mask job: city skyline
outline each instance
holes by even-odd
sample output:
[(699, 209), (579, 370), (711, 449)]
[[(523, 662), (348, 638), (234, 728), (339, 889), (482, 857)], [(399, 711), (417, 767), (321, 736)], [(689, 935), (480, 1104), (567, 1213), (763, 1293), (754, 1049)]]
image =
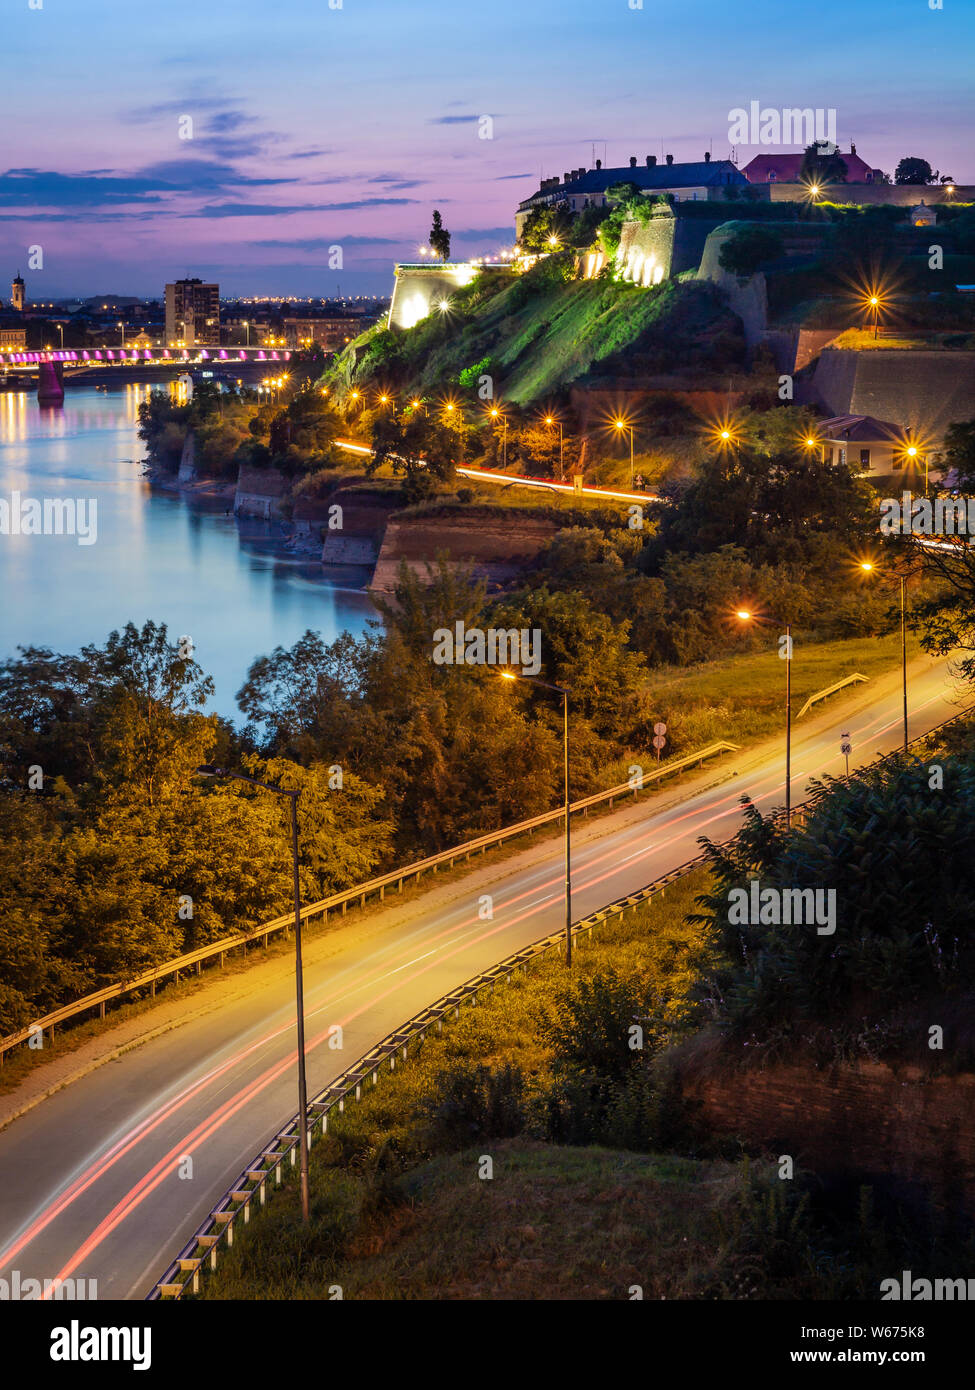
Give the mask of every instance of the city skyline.
[[(437, 0), (416, 9), (380, 0), (333, 9), (317, 0), (281, 0), (273, 21), (223, 0), (199, 9), (180, 2), (155, 13), (134, 12), (119, 0), (66, 12), (24, 9), (6, 17), (6, 82), (13, 137), (0, 177), (0, 260), (29, 279), (32, 299), (113, 292), (157, 296), (163, 283), (189, 274), (219, 281), (224, 295), (388, 294), (393, 261), (414, 258), (438, 206), (460, 257), (491, 254), (513, 240), (514, 209), (546, 177), (600, 158), (610, 166), (672, 153), (677, 161), (729, 155), (729, 112), (751, 105), (836, 109), (838, 141), (892, 174), (898, 158), (919, 155), (961, 184), (975, 180), (963, 134), (974, 113), (964, 54), (975, 31), (973, 14), (901, 4), (896, 27), (877, 0), (851, 11), (829, 0), (812, 28), (803, 12), (787, 15), (767, 0), (739, 15), (715, 3), (596, 6), (589, 0), (543, 0), (528, 14), (511, 0), (494, 5), (488, 19)], [(39, 67), (58, 100), (31, 106)], [(44, 269), (29, 268), (28, 246), (43, 247)], [(739, 146), (740, 167), (763, 147)], [(334, 246), (342, 247), (342, 269), (328, 266)]]

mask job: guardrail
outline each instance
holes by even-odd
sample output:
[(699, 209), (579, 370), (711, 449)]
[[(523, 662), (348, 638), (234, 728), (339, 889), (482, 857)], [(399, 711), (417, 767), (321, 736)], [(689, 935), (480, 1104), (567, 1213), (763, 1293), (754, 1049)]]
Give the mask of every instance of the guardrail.
[[(458, 1017), (462, 1005), (476, 1002), (479, 994), (511, 979), (515, 972), (526, 968), (536, 958), (565, 944), (564, 928), (526, 946), (463, 983), (386, 1036), (307, 1103), (308, 1146), (326, 1134), (331, 1112), (343, 1113), (347, 1100), (360, 1100), (366, 1084), (375, 1085), (384, 1063), (394, 1072), (397, 1059), (407, 1060), (410, 1044), (423, 1040), (430, 1029), (441, 1033), (445, 1017)], [(265, 1206), (271, 1189), (281, 1186), (283, 1165), (296, 1166), (299, 1143), (299, 1118), (296, 1114), (244, 1169), (147, 1295), (147, 1301), (181, 1298), (186, 1291), (198, 1292), (200, 1277), (206, 1266), (215, 1270), (219, 1247), (232, 1248), (235, 1225), (249, 1223), (252, 1205)], [(703, 853), (643, 888), (572, 924), (574, 939), (646, 902), (706, 862)]]
[[(95, 1008), (104, 1019), (106, 1003), (147, 988), (154, 998), (157, 984), (171, 977), (177, 982), (181, 973), (194, 969), (200, 974), (204, 963), (218, 958), (222, 967), (226, 953), (262, 941), (266, 949), (270, 935), (280, 932), (288, 933), (295, 920), (290, 912), (246, 932), (236, 933), (162, 963), (130, 980), (111, 984), (40, 1018), (19, 1031), (0, 1039), (0, 1068), (7, 1052), (46, 1031), (53, 1040), (57, 1026)], [(301, 908), (302, 922), (321, 915), (327, 923), (328, 911), (340, 908), (343, 914), (355, 899), (364, 907), (367, 896), (376, 893), (384, 900), (386, 888), (395, 885), (400, 893), (406, 881), (428, 871), (435, 873), (443, 864), (452, 869), (455, 861), (513, 838), (564, 818), (564, 808), (557, 809), (489, 833), (340, 892)], [(676, 760), (668, 760), (642, 776), (637, 786), (630, 781), (572, 803), (569, 811), (586, 815), (590, 808), (607, 802), (611, 810), (615, 801), (638, 792), (661, 778), (726, 751), (739, 751), (739, 745), (719, 740), (705, 748)]]
[(800, 710), (795, 718), (801, 718), (811, 708), (813, 704), (835, 693), (853, 683), (860, 682), (865, 682), (870, 678), (859, 673), (854, 673), (849, 676), (840, 680), (829, 687), (816, 693), (809, 698)]
[[(406, 1061), (411, 1043), (423, 1040), (432, 1027), (441, 1033), (444, 1019), (452, 1012), (457, 1018), (462, 1004), (476, 1002), (479, 993), (506, 981), (542, 954), (565, 943), (565, 931), (561, 929), (517, 951), (457, 987), (386, 1036), (307, 1103), (308, 1145), (326, 1134), (330, 1112), (343, 1113), (346, 1101), (361, 1099), (363, 1087), (370, 1081), (375, 1086), (381, 1066), (386, 1062), (393, 1072), (399, 1055)], [(151, 1289), (146, 1301), (181, 1299), (186, 1292), (197, 1293), (205, 1268), (215, 1269), (219, 1247), (232, 1248), (236, 1223), (249, 1223), (253, 1202), (264, 1208), (270, 1192), (281, 1185), (283, 1164), (296, 1165), (299, 1142), (299, 1115), (295, 1115), (244, 1169)], [(614, 918), (651, 899), (707, 862), (703, 853), (633, 893), (619, 899), (572, 925), (573, 939)], [(909, 747), (922, 743), (942, 729), (975, 712), (975, 704), (910, 741)], [(793, 809), (793, 825), (804, 820), (828, 792), (817, 792)], [(875, 766), (901, 754), (900, 749), (876, 757), (867, 767)]]

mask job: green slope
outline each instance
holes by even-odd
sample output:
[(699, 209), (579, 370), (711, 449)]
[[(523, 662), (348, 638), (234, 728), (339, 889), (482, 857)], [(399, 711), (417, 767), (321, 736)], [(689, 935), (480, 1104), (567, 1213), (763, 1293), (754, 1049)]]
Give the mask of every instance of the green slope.
[(694, 369), (697, 373), (720, 370), (740, 361), (743, 349), (739, 324), (710, 285), (671, 282), (649, 290), (606, 281), (566, 281), (564, 268), (545, 262), (506, 286), (474, 284), (453, 297), (449, 313), (436, 313), (408, 331), (377, 329), (355, 341), (331, 367), (326, 380), (339, 389), (377, 385), (426, 395), (457, 386), (461, 371), (488, 358), (496, 394), (521, 404), (544, 398), (573, 383), (597, 384), (600, 379)]

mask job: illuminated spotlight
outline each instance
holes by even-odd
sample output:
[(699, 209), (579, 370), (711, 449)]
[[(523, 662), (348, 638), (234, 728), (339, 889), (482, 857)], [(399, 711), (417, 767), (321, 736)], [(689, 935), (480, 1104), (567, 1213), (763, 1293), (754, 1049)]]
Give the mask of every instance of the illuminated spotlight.
[(443, 298), (438, 301), (437, 307), (441, 312), (448, 312), (450, 305), (448, 299)]

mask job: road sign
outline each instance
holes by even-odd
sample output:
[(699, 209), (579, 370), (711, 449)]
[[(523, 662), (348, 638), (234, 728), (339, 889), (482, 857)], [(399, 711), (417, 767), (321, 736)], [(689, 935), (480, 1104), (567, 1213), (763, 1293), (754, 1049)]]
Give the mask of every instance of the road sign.
[(665, 735), (667, 731), (667, 725), (663, 722), (657, 722), (654, 726), (654, 733), (659, 736)]
[(656, 735), (652, 741), (653, 746), (658, 749), (660, 749), (666, 744), (666, 739), (661, 735)]
[(840, 750), (843, 755), (848, 757), (852, 751), (852, 744), (849, 733), (841, 733), (841, 741)]

